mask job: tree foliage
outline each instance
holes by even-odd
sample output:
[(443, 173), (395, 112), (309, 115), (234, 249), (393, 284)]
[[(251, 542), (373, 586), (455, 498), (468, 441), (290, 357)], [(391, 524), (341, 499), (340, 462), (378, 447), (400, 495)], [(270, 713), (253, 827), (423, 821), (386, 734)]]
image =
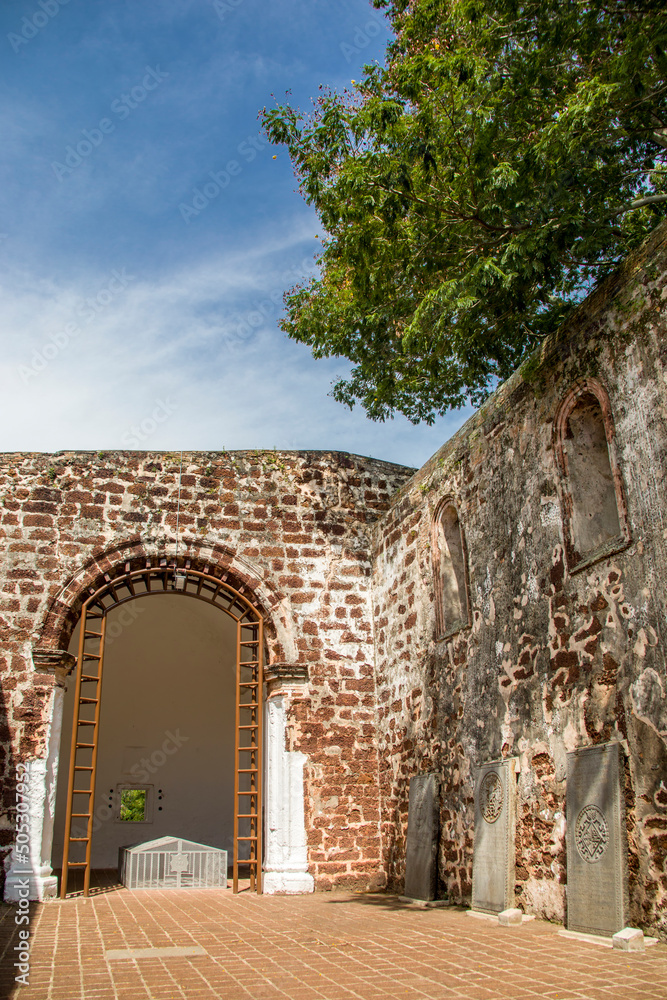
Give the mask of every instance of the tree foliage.
[(146, 789), (124, 789), (121, 791), (120, 814), (120, 820), (131, 822), (145, 822), (146, 796)]
[(365, 66), (363, 78), (342, 94), (323, 89), (308, 114), (286, 104), (261, 113), (269, 140), (287, 147), (305, 199), (316, 208), (324, 231), (319, 276), (287, 293), (283, 329), (293, 338), (310, 345), (316, 357), (341, 356), (353, 361), (351, 376), (334, 385), (334, 397), (350, 406), (359, 401), (372, 419), (383, 419), (398, 410), (417, 423), (470, 401), (478, 405), (498, 378), (508, 377), (528, 351), (559, 325), (590, 287), (603, 277), (667, 214), (667, 17), (661, 0), (377, 0), (374, 6), (385, 8), (394, 33), (384, 65)]

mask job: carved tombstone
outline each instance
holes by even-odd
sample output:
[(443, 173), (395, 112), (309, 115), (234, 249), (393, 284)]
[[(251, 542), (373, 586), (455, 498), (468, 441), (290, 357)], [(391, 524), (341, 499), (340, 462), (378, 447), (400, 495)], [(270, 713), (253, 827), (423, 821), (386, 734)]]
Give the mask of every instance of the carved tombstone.
[(628, 913), (627, 842), (622, 788), (623, 766), (620, 743), (608, 743), (572, 752), (567, 755), (567, 917), (569, 930), (611, 936), (626, 925)]
[(437, 774), (432, 773), (415, 776), (410, 780), (406, 860), (405, 896), (410, 898), (430, 901), (436, 899), (437, 889), (437, 859), (439, 832), (439, 779)]
[(472, 906), (474, 910), (497, 913), (514, 906), (515, 854), (515, 801), (516, 795), (515, 758), (486, 764), (479, 768), (475, 788), (473, 879)]

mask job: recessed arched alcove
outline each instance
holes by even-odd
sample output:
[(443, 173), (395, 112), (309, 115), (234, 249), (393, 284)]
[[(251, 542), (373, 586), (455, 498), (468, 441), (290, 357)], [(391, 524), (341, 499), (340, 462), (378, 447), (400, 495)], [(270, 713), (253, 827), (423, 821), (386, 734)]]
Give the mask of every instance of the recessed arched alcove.
[(614, 427), (610, 401), (607, 392), (597, 379), (589, 378), (584, 380), (569, 391), (561, 403), (554, 425), (556, 455), (559, 468), (565, 548), (570, 569), (580, 568), (626, 545), (630, 541), (622, 480), (614, 446)]
[(469, 625), (469, 605), (467, 589), (467, 574), (465, 545), (457, 508), (452, 498), (446, 498), (439, 504), (434, 517), (432, 529), (432, 549), (434, 580), (436, 591), (436, 607), (437, 633), (439, 637), (447, 636)]

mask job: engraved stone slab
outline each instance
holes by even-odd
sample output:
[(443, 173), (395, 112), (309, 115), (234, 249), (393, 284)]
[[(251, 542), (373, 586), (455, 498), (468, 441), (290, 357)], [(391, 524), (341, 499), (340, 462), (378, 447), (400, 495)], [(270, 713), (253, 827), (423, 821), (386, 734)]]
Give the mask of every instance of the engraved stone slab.
[(413, 777), (410, 782), (406, 861), (405, 897), (423, 900), (435, 900), (437, 892), (437, 861), (439, 830), (439, 778), (437, 774), (429, 773)]
[(515, 856), (515, 799), (516, 795), (515, 758), (485, 764), (478, 770), (475, 787), (475, 802), (472, 905), (474, 910), (496, 913), (512, 908), (514, 903)]
[(627, 867), (627, 844), (623, 798), (621, 786), (623, 771), (620, 743), (608, 743), (572, 752), (567, 755), (567, 898), (568, 930), (610, 936), (625, 927), (628, 908)]

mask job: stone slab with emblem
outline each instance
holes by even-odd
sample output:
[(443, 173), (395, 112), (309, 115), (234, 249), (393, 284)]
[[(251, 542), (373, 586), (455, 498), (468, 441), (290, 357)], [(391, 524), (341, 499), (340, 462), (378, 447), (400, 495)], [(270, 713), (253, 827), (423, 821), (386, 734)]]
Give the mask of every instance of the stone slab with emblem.
[(472, 903), (473, 910), (498, 914), (514, 906), (516, 805), (516, 758), (485, 763), (478, 769), (475, 782), (474, 821), (473, 882)]
[(626, 926), (628, 913), (627, 843), (622, 785), (624, 771), (621, 745), (613, 742), (578, 750), (567, 754), (567, 925), (569, 930), (599, 935), (612, 936)]
[(186, 872), (190, 869), (191, 857), (189, 854), (181, 853), (175, 853), (170, 856), (170, 871), (173, 873), (182, 874)]
[(439, 831), (439, 796), (440, 784), (438, 775), (433, 772), (413, 777), (410, 782), (406, 859), (405, 897), (417, 900), (435, 900), (437, 893), (437, 862)]

